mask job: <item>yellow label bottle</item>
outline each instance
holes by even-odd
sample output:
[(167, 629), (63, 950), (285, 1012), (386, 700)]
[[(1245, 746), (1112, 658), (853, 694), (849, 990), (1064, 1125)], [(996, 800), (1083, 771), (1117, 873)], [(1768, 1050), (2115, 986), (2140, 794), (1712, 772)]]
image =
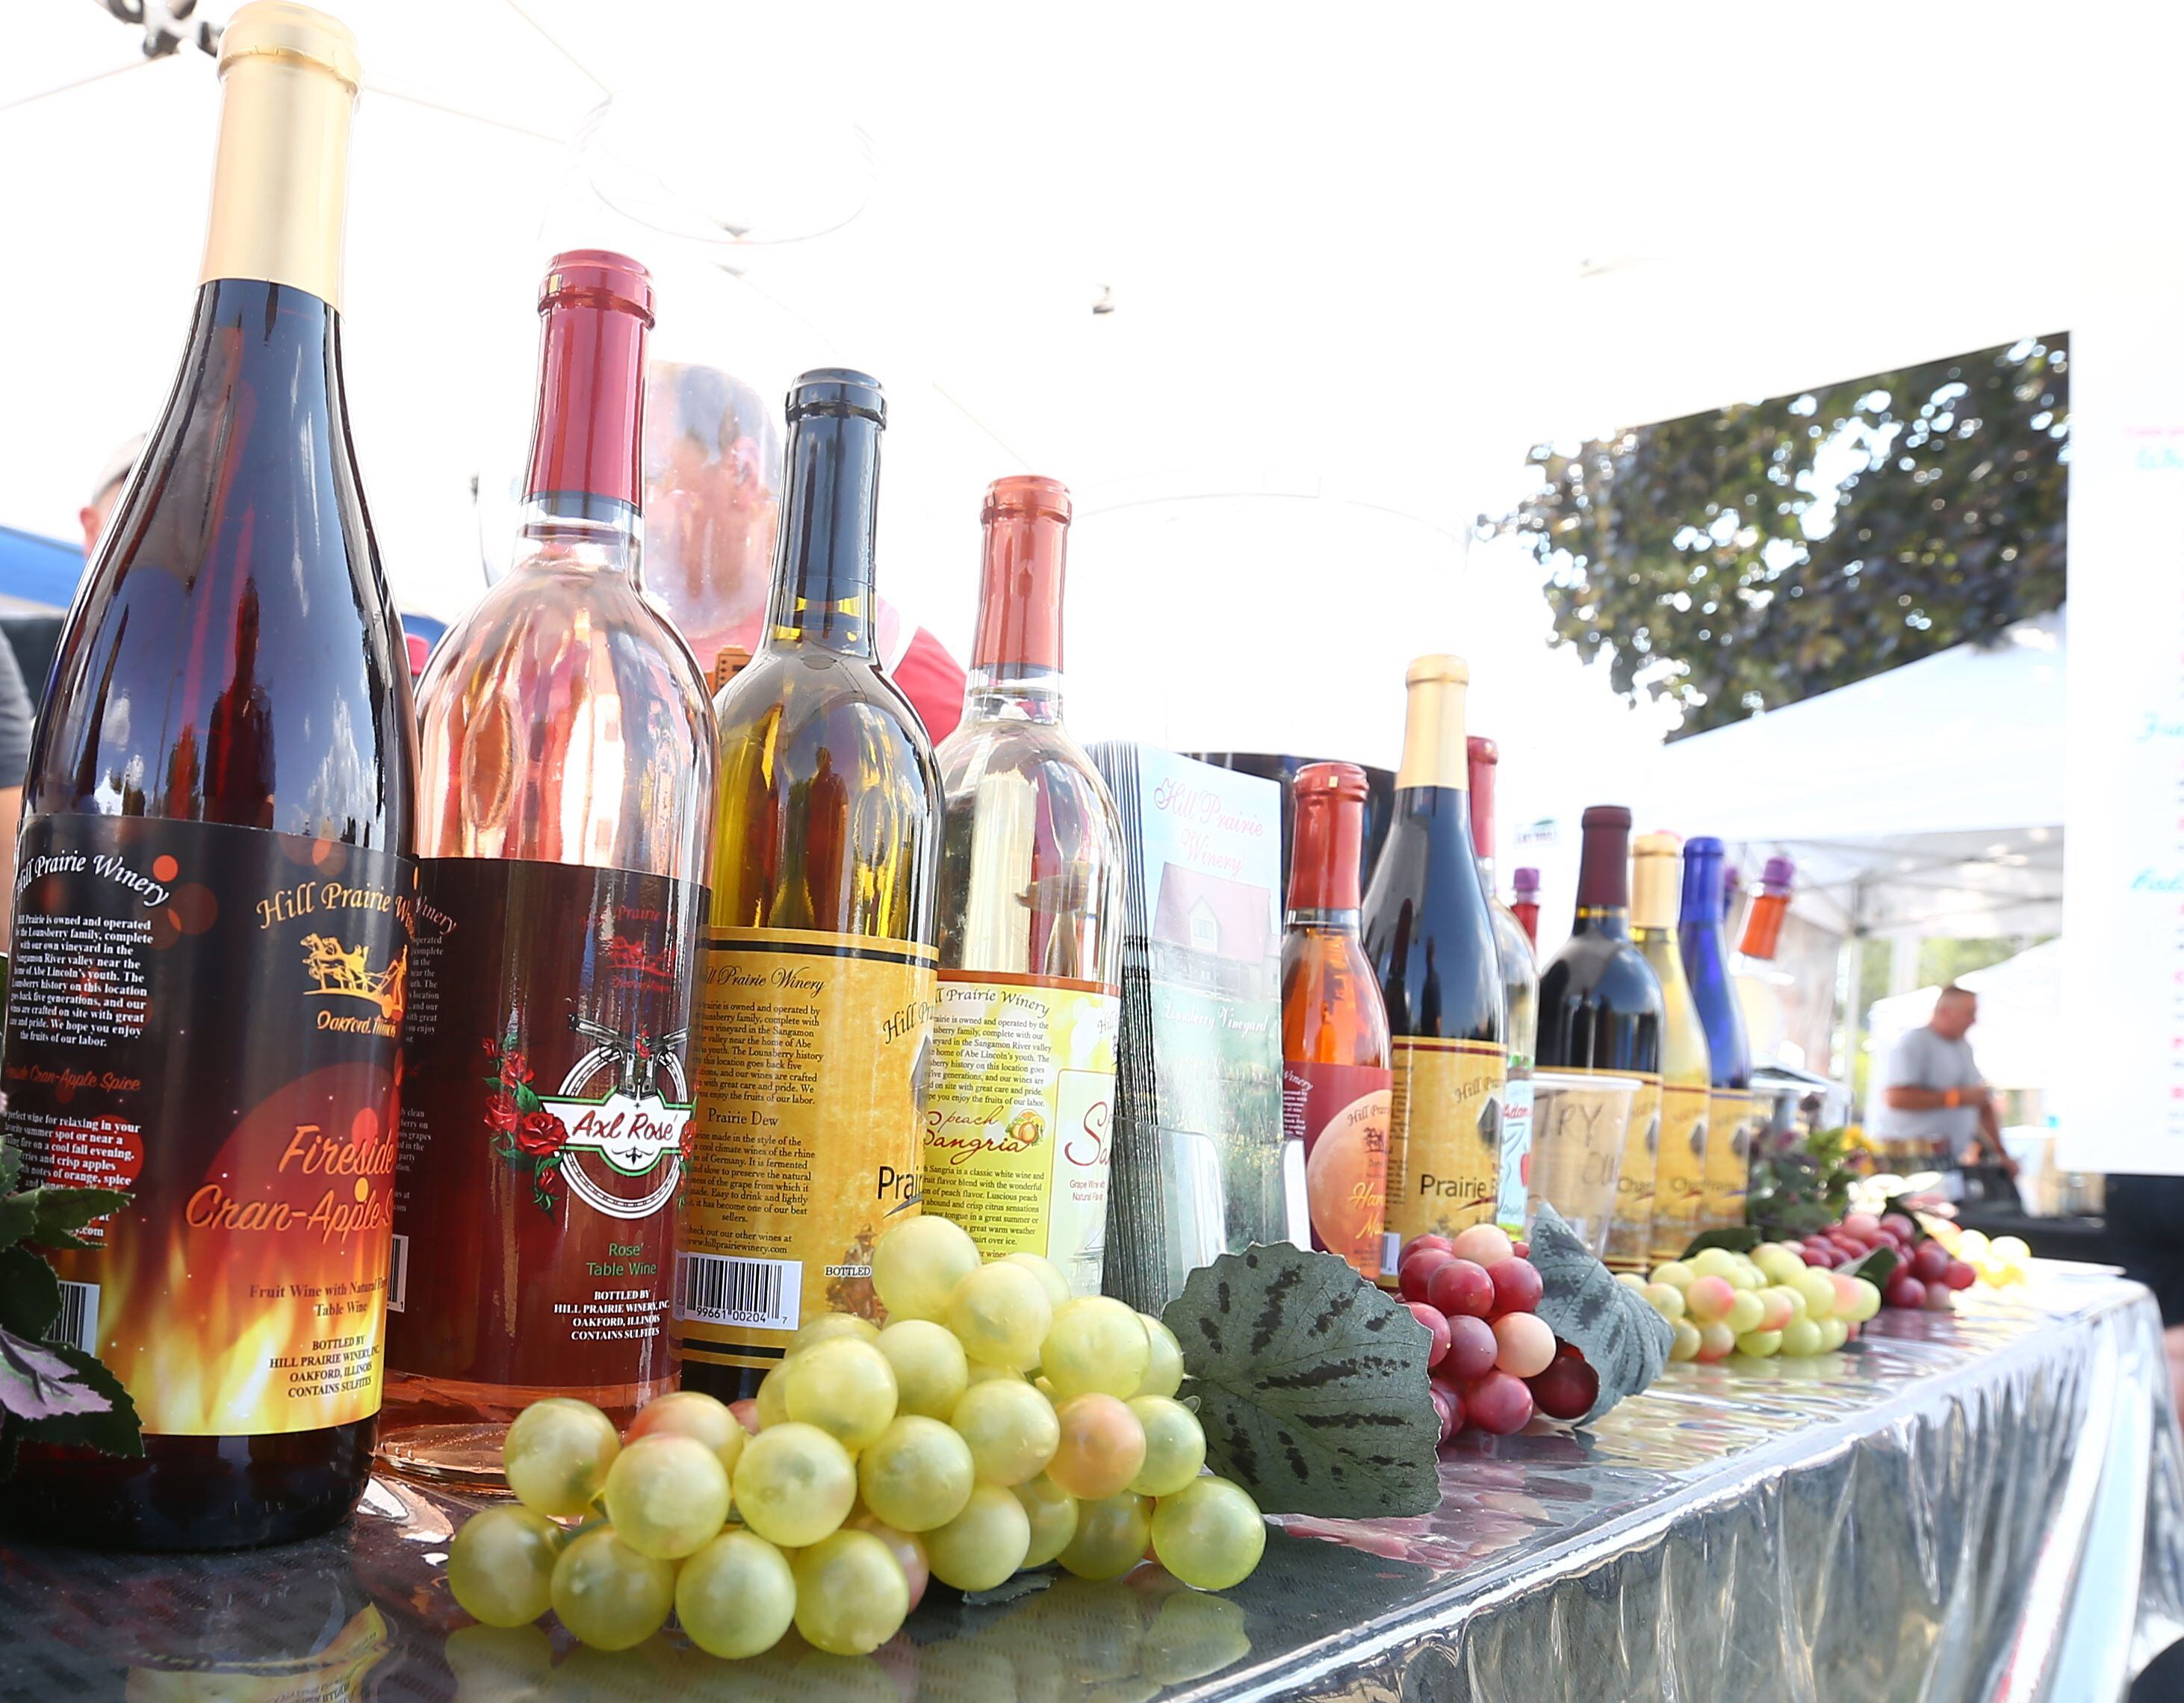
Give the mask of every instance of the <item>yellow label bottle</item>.
[(1710, 1116), (1710, 1061), (1706, 1038), (1682, 964), (1676, 931), (1681, 877), (1681, 843), (1671, 833), (1647, 833), (1634, 841), (1632, 857), (1632, 938), (1660, 982), (1663, 997), (1659, 1136), (1656, 1153), (1651, 1258), (1656, 1263), (1678, 1257), (1696, 1233), (1711, 1225), (1705, 1204)]
[(755, 656), (722, 691), (711, 918), (697, 989), (694, 1149), (683, 1202), (673, 1315), (685, 1385), (732, 1400), (752, 1393), (805, 1318), (833, 1310), (881, 1316), (870, 1281), (872, 1246), (891, 1224), (919, 1210), (922, 1191), (920, 1096), (930, 1061), (937, 965), (933, 910), (939, 783), (929, 742), (910, 705), (878, 669), (874, 635), (873, 539), (883, 398), (876, 381), (832, 368), (805, 374), (788, 397), (788, 493), (766, 627)]

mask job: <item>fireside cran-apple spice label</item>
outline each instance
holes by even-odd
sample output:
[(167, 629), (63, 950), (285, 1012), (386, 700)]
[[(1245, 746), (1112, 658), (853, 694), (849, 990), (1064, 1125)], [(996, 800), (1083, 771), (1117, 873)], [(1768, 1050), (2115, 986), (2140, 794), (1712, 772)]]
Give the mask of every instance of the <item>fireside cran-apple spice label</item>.
[(91, 1230), (97, 1247), (54, 1254), (64, 1301), (55, 1334), (99, 1354), (130, 1390), (148, 1432), (187, 1435), (248, 1435), (311, 1430), (363, 1419), (378, 1409), (396, 1145), (398, 1044), (407, 994), (414, 871), (410, 860), (350, 845), (242, 827), (136, 817), (55, 815), (34, 819), (21, 838), (4, 1060), (8, 1134), (23, 1155), (25, 1185), (103, 1186), (131, 1191), (131, 1203)]
[(704, 888), (656, 874), (532, 860), (437, 857), (421, 862), (395, 1227), (398, 1241), (388, 1359), (396, 1372), (465, 1383), (585, 1391), (655, 1382), (671, 1372), (666, 1317), (676, 1206), (689, 1127), (690, 963), (706, 901)]
[(863, 935), (711, 926), (699, 970), (695, 1137), (681, 1228), (674, 1313), (682, 1356), (703, 1362), (766, 1370), (783, 1359), (789, 1337), (805, 1318), (830, 1311), (883, 1317), (871, 1281), (871, 1250), (887, 1227), (919, 1210), (921, 1194), (920, 1098), (931, 1060), (937, 952), (919, 943)]

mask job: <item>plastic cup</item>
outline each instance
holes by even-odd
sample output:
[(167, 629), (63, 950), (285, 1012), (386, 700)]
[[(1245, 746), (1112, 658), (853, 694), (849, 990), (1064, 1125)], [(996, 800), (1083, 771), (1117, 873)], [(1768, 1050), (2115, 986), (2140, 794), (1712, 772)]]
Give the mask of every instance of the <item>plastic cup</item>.
[(1535, 1072), (1532, 1141), (1528, 1190), (1528, 1217), (1535, 1216), (1540, 1202), (1551, 1203), (1597, 1258), (1604, 1255), (1613, 1216), (1629, 1120), (1640, 1082), (1635, 1077), (1542, 1071)]

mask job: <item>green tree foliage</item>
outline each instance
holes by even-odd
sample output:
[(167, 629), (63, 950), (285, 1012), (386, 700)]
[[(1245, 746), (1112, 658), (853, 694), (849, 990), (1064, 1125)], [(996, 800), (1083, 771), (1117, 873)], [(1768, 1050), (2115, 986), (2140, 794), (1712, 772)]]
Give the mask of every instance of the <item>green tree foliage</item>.
[(1547, 570), (1557, 641), (1608, 659), (1616, 689), (1669, 697), (1685, 712), (1680, 732), (1701, 732), (1850, 682), (1959, 643), (1990, 639), (2015, 621), (2058, 607), (2064, 597), (2068, 340), (2058, 334), (1785, 397), (1631, 429), (1609, 441), (1533, 450), (1543, 487), (1490, 531), (1515, 532)]

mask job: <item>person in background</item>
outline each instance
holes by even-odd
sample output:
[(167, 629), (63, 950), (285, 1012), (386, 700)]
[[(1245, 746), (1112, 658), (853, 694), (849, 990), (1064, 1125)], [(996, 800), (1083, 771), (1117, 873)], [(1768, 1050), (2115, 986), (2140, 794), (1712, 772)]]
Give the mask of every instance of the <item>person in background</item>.
[[(782, 442), (772, 411), (749, 385), (716, 367), (657, 360), (649, 365), (643, 465), (646, 486), (644, 574), (647, 590), (665, 604), (717, 690), (716, 668), (725, 647), (756, 650), (770, 587), (779, 517)], [(967, 675), (937, 637), (883, 597), (875, 599), (874, 631), (881, 666), (909, 701), (936, 743), (955, 728), (961, 715)]]
[(1961, 1165), (1996, 1165), (2014, 1178), (2018, 1169), (2003, 1147), (1995, 1097), (1981, 1075), (1966, 1034), (1978, 1017), (1976, 993), (1953, 983), (1941, 991), (1928, 1024), (1908, 1032), (1897, 1041), (1888, 1059), (1884, 1096), (1889, 1135), (1954, 1157)]
[(87, 503), (78, 511), (87, 559), (95, 554), (108, 521), (146, 441), (143, 434), (138, 434), (118, 447), (108, 460)]

